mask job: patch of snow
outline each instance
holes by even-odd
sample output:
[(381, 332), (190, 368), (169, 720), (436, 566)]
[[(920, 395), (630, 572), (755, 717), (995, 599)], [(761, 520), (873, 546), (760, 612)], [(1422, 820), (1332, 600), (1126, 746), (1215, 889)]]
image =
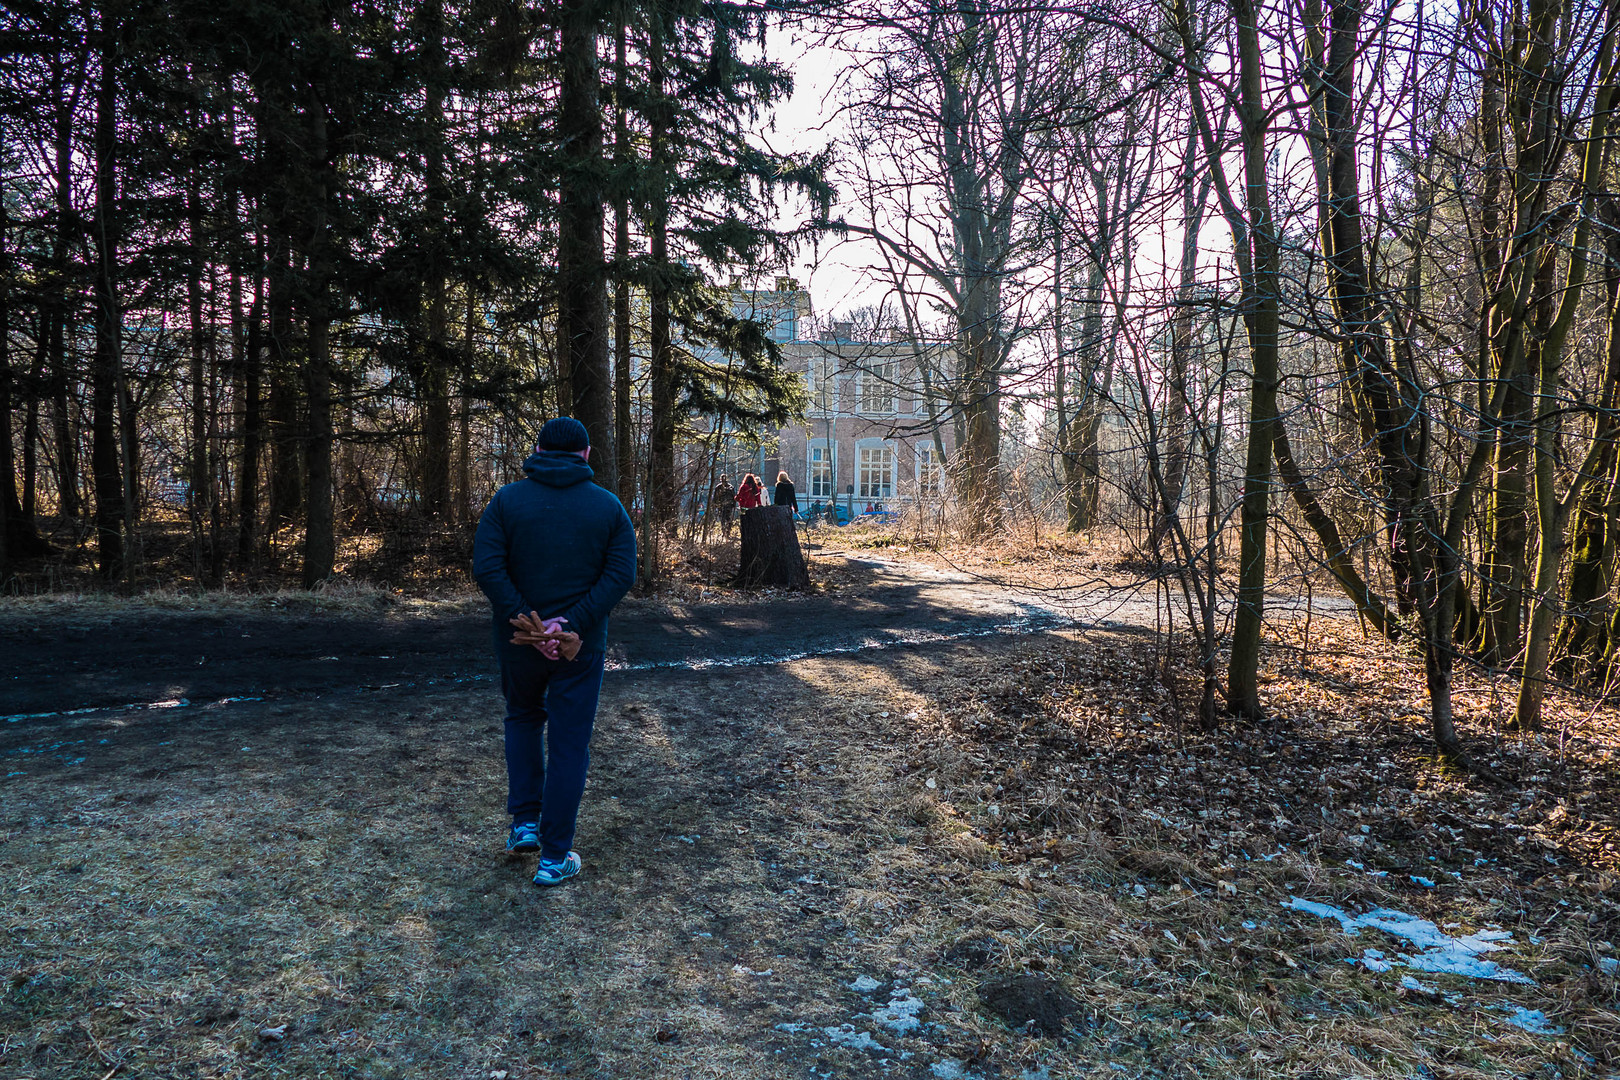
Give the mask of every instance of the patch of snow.
[(1252, 920), (1246, 920), (1242, 923), (1242, 927), (1247, 930), (1253, 930), (1257, 929), (1258, 924)]
[(868, 975), (863, 974), (857, 977), (848, 987), (859, 993), (868, 993), (877, 989), (882, 985), (879, 981)]
[(1436, 887), (1436, 882), (1428, 877), (1413, 875), (1409, 875), (1410, 880), (1416, 884), (1426, 888), (1432, 888)]
[(1439, 991), (1437, 987), (1420, 981), (1410, 975), (1402, 977), (1399, 984), (1402, 988), (1430, 995), (1439, 996)]
[(786, 1033), (795, 1034), (807, 1030), (810, 1025), (800, 1022), (785, 1022), (774, 1025), (774, 1030), (781, 1031)]
[(1352, 964), (1360, 964), (1369, 971), (1376, 972), (1384, 972), (1390, 970), (1393, 965), (1380, 950), (1368, 948), (1364, 952), (1361, 958), (1350, 958), (1348, 962)]
[(887, 1049), (876, 1041), (869, 1032), (857, 1031), (852, 1024), (846, 1024), (835, 1027), (828, 1027), (821, 1029), (831, 1042), (837, 1045), (856, 1050), (869, 1050), (882, 1052)]
[(930, 1075), (939, 1080), (976, 1080), (976, 1075), (968, 1071), (962, 1061), (948, 1058), (940, 1061), (930, 1067)]
[(1613, 976), (1620, 976), (1620, 959), (1609, 957), (1604, 957), (1598, 959), (1598, 967), (1601, 972)]
[(1513, 940), (1508, 932), (1497, 930), (1482, 930), (1464, 937), (1453, 937), (1428, 920), (1387, 908), (1378, 908), (1355, 917), (1335, 906), (1291, 897), (1284, 907), (1314, 915), (1323, 919), (1337, 919), (1347, 934), (1355, 935), (1365, 928), (1375, 929), (1404, 940), (1422, 950), (1414, 954), (1400, 954), (1395, 961), (1416, 971), (1458, 975), (1469, 978), (1534, 985), (1528, 976), (1480, 957), (1505, 948), (1499, 942)]
[(1540, 1010), (1531, 1010), (1515, 1005), (1498, 1007), (1506, 1013), (1505, 1022), (1533, 1034), (1550, 1035), (1562, 1034), (1565, 1030), (1562, 1026), (1554, 1025), (1546, 1014)]
[(922, 1024), (916, 1015), (924, 1008), (924, 1002), (913, 996), (909, 990), (901, 989), (895, 992), (887, 1006), (873, 1011), (874, 1022), (898, 1035), (906, 1035), (920, 1028)]
[(1345, 865), (1354, 869), (1364, 871), (1366, 868), (1364, 864), (1355, 860), (1345, 860)]
[(743, 975), (750, 975), (758, 977), (765, 977), (770, 976), (774, 973), (772, 969), (766, 969), (761, 971), (757, 971), (745, 965), (739, 963), (734, 965), (732, 969), (734, 974)]

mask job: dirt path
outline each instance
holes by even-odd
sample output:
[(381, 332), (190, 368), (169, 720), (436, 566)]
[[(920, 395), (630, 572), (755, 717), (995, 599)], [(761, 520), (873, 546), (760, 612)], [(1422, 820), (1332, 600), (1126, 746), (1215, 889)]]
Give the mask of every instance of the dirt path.
[[(158, 611), (113, 615), (58, 612), (0, 616), (0, 720), (93, 709), (194, 706), (213, 702), (435, 687), (490, 678), (490, 627), (482, 600), (476, 598), (434, 614), (327, 615)], [(1081, 629), (1151, 629), (1169, 617), (1156, 610), (1153, 586), (1050, 593), (1012, 588), (911, 562), (868, 556), (846, 560), (850, 584), (836, 593), (753, 602), (675, 606), (627, 601), (612, 620), (610, 670), (699, 669), (778, 663), (802, 658), (1008, 633), (1034, 633), (1066, 626)], [(1318, 609), (1341, 611), (1342, 601), (1317, 598)]]
[[(149, 612), (111, 617), (88, 617), (69, 612), (8, 617), (0, 613), (0, 654), (6, 657), (0, 693), (0, 717), (169, 703), (358, 692), (396, 686), (425, 688), (489, 677), (491, 666), (488, 610), (479, 597), (442, 614), (331, 617), (273, 613)], [(1051, 628), (1066, 620), (1056, 607), (960, 576), (877, 558), (850, 561), (857, 573), (851, 586), (836, 593), (758, 602), (670, 606), (628, 600), (612, 619), (610, 669), (699, 668), (747, 665), (893, 645)]]

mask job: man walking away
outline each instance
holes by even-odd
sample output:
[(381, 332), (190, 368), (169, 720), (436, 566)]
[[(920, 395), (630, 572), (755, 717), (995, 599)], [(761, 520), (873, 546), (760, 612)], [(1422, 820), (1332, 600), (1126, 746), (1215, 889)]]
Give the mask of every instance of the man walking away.
[(474, 543), (474, 577), (492, 605), (496, 651), (506, 705), (505, 750), (509, 781), (508, 808), (513, 823), (506, 844), (508, 852), (541, 851), (535, 885), (557, 885), (581, 872), (581, 858), (571, 849), (588, 765), (590, 739), (600, 691), (609, 612), (633, 585), (636, 559), (632, 522), (616, 496), (592, 482), (587, 431), (577, 420), (560, 416), (543, 425), (535, 452), (524, 463), (525, 478), (500, 488), (482, 515)]

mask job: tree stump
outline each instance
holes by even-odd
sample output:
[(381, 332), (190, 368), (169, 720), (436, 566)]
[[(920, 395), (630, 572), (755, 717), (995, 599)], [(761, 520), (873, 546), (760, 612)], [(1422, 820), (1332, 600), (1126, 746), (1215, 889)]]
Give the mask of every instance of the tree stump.
[(789, 507), (772, 505), (743, 511), (741, 517), (741, 555), (737, 581), (743, 587), (775, 586), (790, 588), (806, 588), (809, 583), (808, 571)]

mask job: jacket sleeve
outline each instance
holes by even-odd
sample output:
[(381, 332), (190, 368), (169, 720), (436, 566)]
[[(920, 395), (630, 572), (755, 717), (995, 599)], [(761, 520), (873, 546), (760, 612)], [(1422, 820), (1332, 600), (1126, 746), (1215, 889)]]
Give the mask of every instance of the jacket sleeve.
[(484, 510), (476, 531), (473, 549), (473, 573), (478, 585), (489, 599), (496, 614), (509, 619), (528, 610), (528, 605), (511, 579), (508, 570), (508, 540), (501, 510), (500, 498), (496, 497)]
[(636, 568), (636, 540), (633, 526), (626, 511), (615, 501), (618, 513), (609, 535), (603, 569), (597, 580), (583, 597), (561, 614), (568, 621), (564, 629), (587, 636), (599, 626), (634, 584)]

